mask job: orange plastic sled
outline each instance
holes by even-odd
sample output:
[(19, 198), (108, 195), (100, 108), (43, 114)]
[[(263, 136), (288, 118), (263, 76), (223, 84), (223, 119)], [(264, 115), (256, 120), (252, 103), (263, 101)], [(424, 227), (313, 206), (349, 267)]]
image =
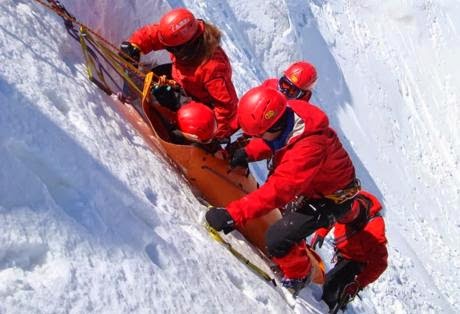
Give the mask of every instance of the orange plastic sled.
[[(256, 180), (243, 169), (231, 169), (227, 161), (219, 158), (197, 146), (186, 144), (180, 144), (172, 142), (168, 127), (168, 110), (152, 102), (149, 94), (153, 76), (150, 72), (145, 78), (141, 112), (136, 110), (133, 106), (119, 102), (113, 102), (115, 108), (125, 119), (129, 121), (150, 146), (156, 151), (160, 151), (172, 165), (182, 173), (188, 181), (193, 189), (195, 194), (214, 206), (225, 207), (230, 202), (240, 198), (258, 188)], [(264, 216), (248, 221), (246, 225), (238, 229), (248, 241), (266, 254), (264, 235), (269, 226), (281, 218), (281, 213), (277, 208)], [(317, 264), (322, 262), (320, 257), (310, 252), (309, 256), (317, 273), (318, 281), (322, 277), (324, 282), (324, 269), (319, 268)]]

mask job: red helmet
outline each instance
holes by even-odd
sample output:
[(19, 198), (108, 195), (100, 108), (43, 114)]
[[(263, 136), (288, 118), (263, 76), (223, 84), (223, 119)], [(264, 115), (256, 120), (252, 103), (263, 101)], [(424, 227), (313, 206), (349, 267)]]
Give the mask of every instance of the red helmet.
[(204, 31), (204, 26), (203, 22), (198, 21), (190, 11), (184, 8), (176, 8), (163, 15), (160, 21), (159, 25), (158, 38), (161, 43), (168, 47), (173, 47), (182, 45), (195, 38)]
[(295, 63), (288, 67), (284, 72), (284, 76), (294, 85), (298, 88), (305, 91), (310, 89), (312, 85), (316, 82), (317, 78), (317, 72), (315, 68), (312, 64), (306, 62), (300, 61)]
[(285, 96), (276, 90), (268, 87), (260, 86), (249, 90), (241, 98), (238, 107), (238, 121), (240, 126), (245, 133), (252, 136), (261, 136), (275, 124), (283, 115), (286, 109), (287, 103)]
[(178, 127), (185, 137), (190, 140), (205, 143), (211, 141), (216, 133), (217, 128), (217, 124), (213, 110), (201, 103), (191, 101), (180, 108), (177, 113)]

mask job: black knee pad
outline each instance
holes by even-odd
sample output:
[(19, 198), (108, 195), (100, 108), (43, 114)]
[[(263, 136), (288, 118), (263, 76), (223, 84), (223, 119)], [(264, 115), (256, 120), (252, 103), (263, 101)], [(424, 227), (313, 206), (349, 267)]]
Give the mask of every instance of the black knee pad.
[(265, 236), (267, 249), (270, 255), (274, 257), (282, 257), (288, 254), (288, 253), (296, 243), (298, 243), (303, 240), (315, 230), (319, 227), (316, 223), (315, 217), (295, 212), (290, 212), (283, 217), (283, 218), (272, 225), (268, 230)]
[(267, 249), (270, 255), (274, 257), (282, 257), (286, 255), (291, 249), (294, 245), (293, 241), (288, 239), (286, 235), (286, 227), (283, 223), (283, 220), (280, 220), (269, 228), (265, 235)]

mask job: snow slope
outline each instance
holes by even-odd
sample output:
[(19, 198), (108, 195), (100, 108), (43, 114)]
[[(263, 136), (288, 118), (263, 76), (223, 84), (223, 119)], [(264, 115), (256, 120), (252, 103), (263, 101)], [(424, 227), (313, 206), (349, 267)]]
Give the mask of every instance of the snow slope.
[[(78, 45), (66, 35), (60, 19), (31, 1), (0, 0), (0, 155), (0, 276), (0, 313), (107, 312), (281, 313), (293, 311), (274, 289), (263, 283), (208, 237), (199, 224), (204, 210), (194, 198), (189, 188), (158, 154), (150, 151), (140, 137), (108, 105), (112, 100), (87, 81)], [(345, 0), (325, 1), (274, 0), (156, 1), (87, 0), (75, 1), (62, 1), (70, 12), (115, 43), (121, 43), (136, 27), (155, 20), (170, 7), (186, 5), (197, 15), (218, 25), (224, 32), (223, 44), (232, 61), (235, 85), (240, 94), (269, 76), (276, 76), (292, 61), (304, 58), (316, 64), (320, 76), (313, 100), (325, 110), (352, 157), (364, 186), (384, 201), (390, 253), (390, 266), (384, 275), (363, 293), (364, 299), (355, 301), (348, 312), (385, 313), (455, 313), (460, 309), (459, 217), (460, 145), (456, 123), (460, 118), (458, 104), (460, 81), (455, 75), (459, 65), (460, 4), (452, 0), (409, 0), (367, 1), (363, 4)], [(163, 62), (168, 59), (165, 54), (153, 54), (147, 58)], [(332, 250), (329, 242), (320, 252), (327, 258)], [(318, 310), (325, 310), (321, 304), (315, 304)]]
[(60, 20), (41, 8), (26, 2), (2, 1), (0, 8), (0, 33), (2, 45), (0, 79), (1, 116), (0, 219), (0, 279), (1, 313), (85, 313), (178, 312), (209, 313), (224, 312), (229, 309), (239, 312), (250, 310), (257, 313), (286, 312), (289, 308), (276, 292), (257, 278), (209, 238), (199, 223), (199, 213), (204, 210), (193, 197), (188, 187), (179, 176), (172, 171), (166, 162), (150, 151), (134, 131), (106, 105), (111, 99), (102, 95), (86, 78), (77, 47), (67, 36)]

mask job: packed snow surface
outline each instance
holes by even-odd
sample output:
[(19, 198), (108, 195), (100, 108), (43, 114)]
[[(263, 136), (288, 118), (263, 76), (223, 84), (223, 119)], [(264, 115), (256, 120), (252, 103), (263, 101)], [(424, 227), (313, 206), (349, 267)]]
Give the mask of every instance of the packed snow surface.
[[(202, 225), (204, 209), (194, 197), (188, 185), (159, 153), (151, 150), (139, 135), (109, 106), (113, 100), (88, 81), (78, 43), (68, 36), (60, 18), (31, 0), (0, 0), (0, 300), (0, 313), (257, 313), (325, 312), (325, 304), (315, 301), (320, 291), (318, 286), (306, 289), (307, 305), (291, 307), (274, 288), (263, 282), (208, 236)], [(460, 134), (458, 129), (460, 86), (460, 2), (452, 0), (325, 1), (275, 0), (156, 1), (88, 0), (63, 2), (72, 14), (117, 45), (139, 26), (155, 21), (171, 7), (186, 6), (198, 16), (215, 24), (223, 31), (223, 45), (232, 62), (234, 83), (240, 95), (267, 78), (281, 75), (282, 70), (293, 61), (305, 58), (316, 65), (320, 76), (312, 101), (325, 110), (352, 158), (364, 187), (384, 202), (390, 258), (388, 270), (349, 307), (349, 313), (458, 313), (460, 309)], [(329, 240), (320, 252), (327, 263), (331, 257), (332, 246)], [(145, 57), (158, 62), (168, 62), (166, 53), (155, 53)], [(265, 172), (259, 164), (255, 172), (262, 181)]]

